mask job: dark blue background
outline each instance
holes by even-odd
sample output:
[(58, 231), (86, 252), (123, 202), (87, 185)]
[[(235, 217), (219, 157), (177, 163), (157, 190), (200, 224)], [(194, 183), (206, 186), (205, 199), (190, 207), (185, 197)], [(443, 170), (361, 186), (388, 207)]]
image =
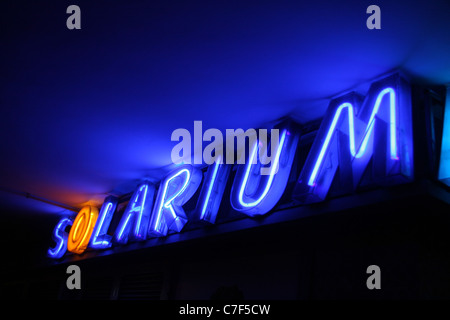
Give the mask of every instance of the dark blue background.
[[(420, 83), (444, 84), (450, 82), (450, 26), (448, 1), (375, 1), (381, 8), (381, 30), (368, 30), (366, 8), (374, 1), (95, 1), (8, 1), (1, 4), (1, 40), (0, 187), (32, 194), (77, 207), (87, 203), (99, 205), (108, 193), (119, 195), (130, 192), (144, 177), (159, 181), (171, 163), (170, 152), (175, 143), (170, 141), (171, 132), (178, 127), (193, 130), (193, 120), (203, 120), (203, 128), (258, 128), (289, 114), (301, 123), (321, 118), (331, 97), (349, 89), (365, 89), (371, 80), (393, 69), (399, 69)], [(1, 191), (0, 198), (4, 210), (39, 212), (62, 214), (62, 210)], [(81, 7), (81, 30), (68, 30), (66, 9), (72, 3)]]

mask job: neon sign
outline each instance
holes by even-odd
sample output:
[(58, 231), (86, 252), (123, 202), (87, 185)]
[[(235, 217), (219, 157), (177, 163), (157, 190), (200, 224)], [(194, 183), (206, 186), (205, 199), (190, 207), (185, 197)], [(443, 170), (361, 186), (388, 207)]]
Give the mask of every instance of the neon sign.
[(107, 231), (117, 206), (118, 200), (115, 196), (110, 196), (105, 199), (103, 204), (100, 210), (98, 221), (94, 228), (93, 233), (90, 244), (91, 247), (97, 249), (102, 249), (110, 247), (112, 244), (111, 239), (113, 238), (107, 234)]
[(273, 164), (268, 175), (260, 175), (260, 169), (261, 163), (253, 164), (261, 145), (256, 141), (247, 162), (238, 168), (231, 192), (231, 204), (233, 208), (250, 216), (262, 215), (270, 211), (275, 205), (281, 197), (286, 186), (294, 157), (299, 135), (293, 131), (285, 128), (282, 132)]
[(145, 240), (149, 221), (150, 221), (152, 203), (153, 201), (153, 195), (155, 190), (154, 186), (148, 183), (144, 183), (137, 188), (129, 202), (127, 207), (116, 230), (115, 237), (115, 241), (120, 244), (124, 244), (128, 242), (129, 237), (134, 240)]
[(72, 252), (80, 254), (84, 252), (87, 247), (93, 231), (95, 225), (98, 218), (98, 208), (90, 206), (86, 206), (81, 209), (76, 218), (70, 231), (68, 238), (67, 245), (67, 249)]
[(195, 212), (197, 212), (199, 220), (208, 222), (213, 224), (215, 223), (219, 208), (221, 202), (228, 177), (230, 172), (231, 166), (222, 163), (222, 158), (218, 157), (217, 161), (207, 169), (206, 178), (207, 183), (204, 184), (201, 190), (198, 203)]
[(331, 101), (299, 178), (298, 183), (294, 191), (294, 197), (304, 203), (318, 202), (324, 200), (328, 193), (339, 169), (340, 180), (348, 182), (342, 187), (348, 191), (353, 190), (365, 182), (361, 180), (365, 172), (370, 168), (372, 179), (380, 185), (405, 182), (409, 181), (412, 177), (413, 158), (411, 108), (409, 86), (397, 74), (381, 81), (372, 84), (365, 99), (354, 93), (348, 94)]
[[(278, 142), (276, 148), (271, 148), (271, 154), (264, 156), (266, 144), (254, 140), (244, 162), (233, 165), (224, 163), (222, 155), (215, 156), (215, 161), (203, 170), (188, 164), (180, 165), (157, 184), (144, 182), (136, 188), (113, 233), (109, 232), (112, 219), (117, 209), (118, 199), (111, 196), (106, 198), (99, 212), (95, 207), (84, 207), (73, 222), (68, 218), (62, 218), (53, 231), (53, 236), (56, 246), (48, 250), (48, 257), (61, 258), (67, 250), (79, 255), (88, 248), (98, 250), (159, 237), (181, 232), (189, 222), (204, 222), (214, 225), (220, 215), (223, 201), (227, 201), (233, 210), (243, 216), (254, 217), (270, 213), (285, 194), (289, 181), (295, 183), (291, 197), (302, 204), (321, 201), (329, 195), (334, 183), (338, 183), (340, 192), (352, 192), (360, 186), (397, 184), (411, 181), (413, 172), (413, 156), (410, 90), (408, 84), (398, 75), (393, 75), (371, 85), (366, 97), (351, 92), (331, 101), (299, 176), (292, 177), (296, 156), (299, 150), (301, 135), (299, 127), (290, 122), (284, 122), (276, 126), (281, 135), (272, 136), (270, 143)], [(195, 208), (186, 209), (186, 203), (196, 201)], [(267, 166), (265, 159), (271, 157), (271, 167)], [(64, 230), (72, 224), (69, 235)], [(232, 187), (225, 193), (227, 184)], [(228, 201), (224, 194), (230, 195)]]
[(52, 237), (56, 244), (55, 248), (48, 248), (47, 255), (52, 258), (56, 259), (60, 258), (64, 255), (67, 250), (67, 242), (69, 234), (65, 230), (68, 225), (72, 226), (73, 222), (70, 218), (62, 218), (58, 223), (54, 229)]
[(153, 236), (165, 236), (170, 231), (180, 232), (188, 220), (182, 206), (185, 203), (191, 198), (199, 186), (202, 176), (199, 170), (189, 165), (186, 165), (171, 172), (162, 182), (156, 200), (148, 233)]
[(443, 132), (441, 146), (440, 162), (439, 167), (438, 179), (450, 187), (450, 86), (447, 87), (445, 104), (444, 119)]

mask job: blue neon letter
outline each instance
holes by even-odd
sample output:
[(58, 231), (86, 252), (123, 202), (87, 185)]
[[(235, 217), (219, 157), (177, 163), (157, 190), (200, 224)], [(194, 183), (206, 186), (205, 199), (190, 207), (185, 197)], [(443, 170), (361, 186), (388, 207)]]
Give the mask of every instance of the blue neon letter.
[(100, 211), (98, 219), (94, 228), (90, 242), (90, 247), (97, 249), (102, 249), (107, 248), (111, 246), (111, 242), (112, 236), (108, 235), (107, 232), (118, 202), (117, 198), (113, 196), (108, 196), (104, 201)]
[(294, 192), (294, 197), (304, 202), (314, 202), (323, 200), (329, 191), (338, 167), (340, 168), (340, 181), (339, 188), (341, 192), (353, 190), (360, 182), (369, 162), (373, 158), (372, 177), (379, 182), (389, 176), (389, 182), (400, 182), (410, 179), (412, 174), (412, 149), (411, 104), (409, 98), (409, 89), (397, 74), (372, 85), (362, 107), (358, 109), (362, 99), (354, 93), (348, 94), (331, 102), (305, 164)]
[(225, 187), (226, 186), (231, 167), (232, 166), (222, 163), (222, 158), (220, 155), (214, 164), (210, 165), (206, 173), (206, 178), (201, 189), (197, 206), (196, 211), (200, 220), (209, 222), (210, 223), (215, 223), (215, 222), (222, 198)]
[(391, 159), (398, 160), (397, 150), (396, 127), (396, 101), (394, 88), (386, 88), (378, 94), (375, 105), (373, 109), (367, 126), (362, 139), (358, 153), (356, 151), (355, 142), (354, 109), (353, 105), (349, 103), (342, 103), (338, 108), (334, 116), (331, 124), (329, 128), (318, 157), (316, 161), (312, 172), (308, 181), (308, 186), (314, 186), (319, 168), (322, 166), (324, 155), (328, 149), (331, 138), (335, 132), (337, 123), (340, 119), (343, 109), (348, 109), (348, 126), (349, 136), (350, 152), (353, 157), (359, 158), (365, 153), (369, 139), (373, 131), (375, 121), (375, 117), (378, 112), (382, 100), (385, 95), (389, 94), (390, 116), (389, 134), (390, 138), (390, 153)]
[(148, 230), (149, 236), (163, 236), (167, 235), (168, 231), (172, 231), (179, 232), (187, 222), (187, 217), (182, 207), (192, 196), (198, 188), (202, 178), (202, 172), (189, 165), (184, 165), (169, 173), (165, 179), (161, 181), (151, 218), (150, 225)]
[(138, 187), (131, 198), (116, 230), (115, 238), (116, 242), (123, 244), (127, 243), (129, 235), (131, 234), (132, 239), (138, 241), (145, 240), (149, 221), (155, 188), (151, 183), (144, 183)]
[(47, 252), (48, 257), (56, 259), (60, 258), (64, 255), (67, 250), (67, 245), (68, 233), (64, 231), (66, 227), (73, 224), (73, 221), (69, 218), (62, 218), (58, 223), (54, 229), (52, 237), (56, 244), (55, 248), (49, 248)]
[(444, 114), (443, 133), (441, 145), (440, 163), (439, 168), (439, 173), (438, 177), (440, 181), (441, 181), (450, 187), (450, 86), (447, 86), (446, 98), (445, 105)]
[(281, 197), (285, 189), (287, 184), (299, 137), (295, 130), (283, 129), (281, 135), (275, 156), (272, 155), (272, 162), (269, 175), (262, 175), (260, 169), (262, 164), (256, 159), (260, 145), (259, 140), (252, 146), (252, 150), (245, 164), (239, 165), (232, 187), (230, 200), (233, 208), (250, 216), (261, 215), (266, 213), (274, 207)]

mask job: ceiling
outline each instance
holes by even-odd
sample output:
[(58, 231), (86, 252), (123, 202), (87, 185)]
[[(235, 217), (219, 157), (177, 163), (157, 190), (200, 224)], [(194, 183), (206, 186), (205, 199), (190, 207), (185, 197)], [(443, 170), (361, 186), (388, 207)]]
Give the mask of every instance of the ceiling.
[(366, 29), (366, 9), (374, 1), (234, 1), (75, 1), (81, 9), (81, 30), (67, 30), (66, 25), (68, 1), (11, 1), (1, 4), (1, 40), (0, 145), (1, 149), (0, 182), (0, 212), (61, 214), (66, 210), (22, 196), (26, 193), (75, 207), (88, 203), (99, 204), (106, 195), (128, 193), (144, 178), (159, 180), (171, 164), (170, 153), (175, 143), (170, 140), (172, 131), (178, 128), (193, 130), (193, 120), (203, 120), (203, 130), (210, 128), (258, 128), (287, 114), (304, 123), (321, 117), (331, 97), (358, 86), (394, 69), (400, 69), (417, 82), (435, 84), (450, 83), (450, 1), (375, 1), (381, 9), (381, 30)]

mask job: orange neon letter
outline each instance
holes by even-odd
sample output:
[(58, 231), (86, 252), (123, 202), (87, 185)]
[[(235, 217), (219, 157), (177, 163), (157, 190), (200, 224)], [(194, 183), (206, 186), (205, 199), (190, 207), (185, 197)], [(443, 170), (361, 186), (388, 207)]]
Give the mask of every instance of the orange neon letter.
[(76, 218), (70, 231), (68, 238), (67, 247), (69, 251), (79, 254), (83, 253), (87, 247), (95, 225), (98, 218), (99, 212), (96, 207), (86, 206), (81, 209)]

